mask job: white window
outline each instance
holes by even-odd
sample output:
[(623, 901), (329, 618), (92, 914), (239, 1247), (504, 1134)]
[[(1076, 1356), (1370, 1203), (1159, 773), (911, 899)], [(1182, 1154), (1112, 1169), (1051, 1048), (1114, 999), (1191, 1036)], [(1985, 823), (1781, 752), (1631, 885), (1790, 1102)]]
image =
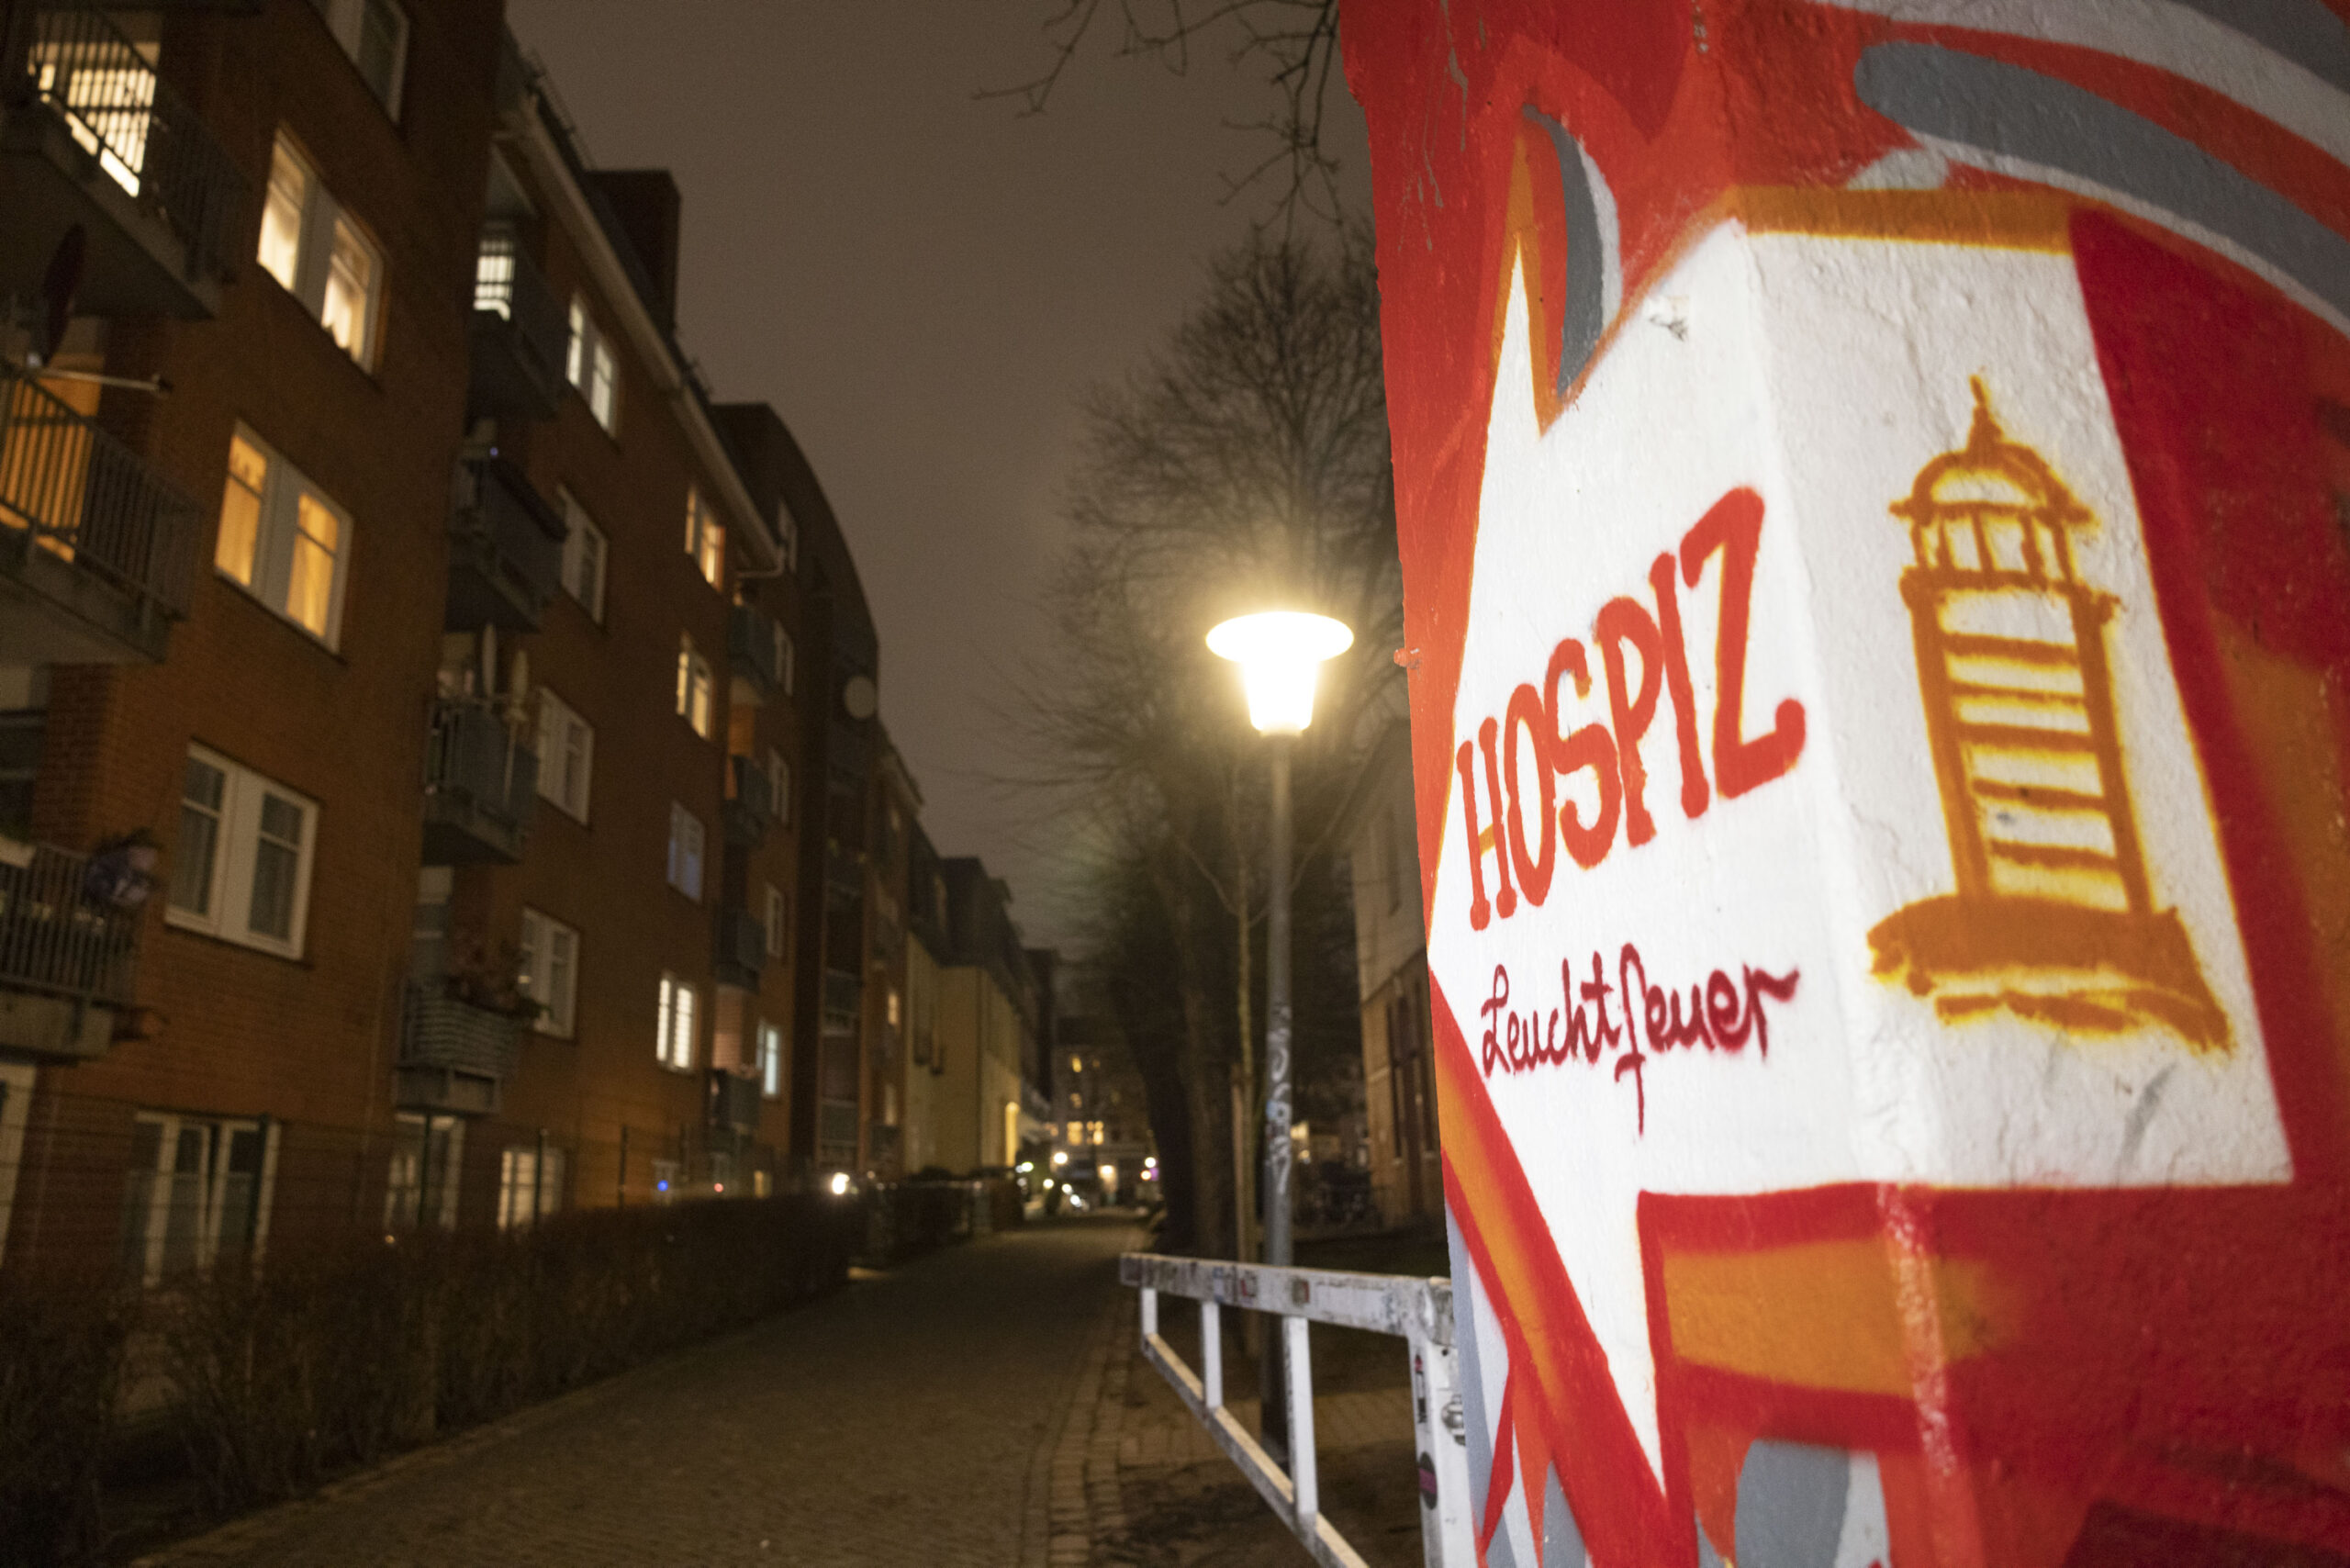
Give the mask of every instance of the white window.
[(768, 958), (781, 958), (785, 951), (788, 935), (788, 905), (781, 890), (769, 882), (765, 888), (765, 928), (766, 948)]
[(666, 879), (671, 886), (698, 902), (703, 895), (704, 833), (702, 822), (683, 805), (673, 801), (671, 812)]
[(724, 530), (697, 487), (688, 486), (685, 536), (685, 551), (695, 562), (705, 580), (714, 587), (722, 586)]
[(343, 605), (350, 529), (350, 516), (301, 473), (241, 425), (232, 436), (216, 553), (216, 569), (273, 610), (331, 647), (337, 644)]
[(442, 1229), (453, 1229), (456, 1224), (464, 1122), (456, 1116), (404, 1114), (397, 1114), (386, 1192), (385, 1222), (387, 1232), (413, 1230), (421, 1221)]
[(774, 814), (778, 824), (789, 825), (791, 819), (791, 770), (781, 751), (771, 747), (767, 754), (767, 765), (773, 801)]
[(315, 6), (378, 100), (397, 118), (408, 31), (407, 16), (393, 0), (312, 0)]
[(607, 549), (606, 534), (575, 498), (567, 491), (558, 492), (567, 526), (561, 567), (562, 583), (565, 590), (599, 623), (603, 620)]
[(543, 1009), (532, 1025), (538, 1032), (566, 1038), (573, 1036), (575, 1025), (579, 941), (577, 931), (532, 908), (524, 908), (519, 966), (530, 999)]
[(337, 343), (364, 368), (374, 368), (383, 289), (382, 252), (357, 222), (325, 189), (308, 162), (282, 132), (275, 142), (259, 244), (260, 264), (325, 327)]
[(274, 1163), (274, 1128), (253, 1120), (215, 1120), (142, 1111), (135, 1118), (123, 1213), (122, 1272), (125, 1282), (151, 1286), (173, 1275), (209, 1266), (221, 1258), (258, 1251), (265, 1240)]
[(696, 1061), (696, 1031), (698, 1021), (698, 992), (693, 985), (673, 975), (664, 974), (660, 981), (658, 1030), (656, 1043), (657, 1059), (665, 1066), (682, 1070), (691, 1070)]
[(566, 362), (566, 376), (571, 385), (580, 392), (599, 423), (609, 432), (616, 431), (618, 384), (616, 359), (611, 344), (589, 313), (584, 297), (575, 296), (570, 308), (570, 334)]
[(167, 919), (172, 924), (290, 958), (300, 957), (305, 932), (318, 811), (315, 802), (202, 747), (191, 746), (185, 764), (178, 841), (173, 855)]
[(714, 681), (711, 665), (707, 657), (696, 651), (689, 634), (682, 635), (677, 670), (677, 711), (702, 738), (711, 739), (714, 733)]
[(771, 1023), (761, 1023), (758, 1034), (758, 1057), (763, 1095), (771, 1100), (779, 1098), (782, 1092), (783, 1057), (781, 1028)]
[(502, 1151), (500, 1186), (497, 1222), (499, 1229), (531, 1226), (541, 1217), (561, 1209), (565, 1162), (563, 1149), (526, 1145), (509, 1147)]
[(538, 715), (536, 748), (539, 761), (537, 792), (580, 823), (588, 821), (594, 747), (594, 729), (547, 687), (537, 688)]

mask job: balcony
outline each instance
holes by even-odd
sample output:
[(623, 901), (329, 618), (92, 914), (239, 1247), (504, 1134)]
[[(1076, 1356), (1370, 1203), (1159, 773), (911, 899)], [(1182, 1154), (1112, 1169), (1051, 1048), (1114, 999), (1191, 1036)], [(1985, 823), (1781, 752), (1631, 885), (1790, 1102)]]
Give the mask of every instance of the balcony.
[(434, 704), (428, 744), (423, 863), (437, 866), (493, 862), (514, 863), (521, 858), (535, 802), (538, 759), (494, 705), (478, 699), (444, 699)]
[(758, 1078), (739, 1075), (729, 1069), (714, 1069), (710, 1075), (710, 1120), (712, 1126), (749, 1135), (757, 1130), (762, 1104), (762, 1085)]
[(468, 407), (472, 416), (543, 420), (554, 418), (562, 404), (569, 326), (564, 307), (511, 229), (501, 225), (484, 230), (478, 252), (472, 331)]
[(827, 890), (845, 898), (856, 899), (863, 897), (865, 887), (863, 857), (857, 852), (828, 840), (826, 846), (825, 870)]
[(783, 645), (780, 629), (774, 620), (752, 605), (733, 605), (730, 617), (728, 644), (733, 700), (736, 704), (756, 706), (783, 686)]
[(775, 823), (773, 785), (766, 772), (750, 758), (737, 756), (730, 758), (730, 792), (723, 807), (727, 844), (739, 848), (756, 848)]
[(492, 625), (509, 632), (533, 632), (558, 587), (567, 524), (562, 515), (541, 496), (518, 465), (497, 455), (460, 463), (455, 470), (450, 528), (451, 552), (444, 629), (472, 633)]
[(822, 1011), (823, 1030), (828, 1034), (855, 1035), (858, 1029), (862, 1000), (862, 982), (856, 974), (828, 969), (822, 975)]
[(117, 1015), (131, 1007), (140, 913), (118, 902), (118, 880), (129, 868), (52, 847), (0, 840), (0, 1047), (70, 1063), (104, 1055), (114, 1036)]
[[(25, 51), (0, 78), (0, 292), (38, 300), (49, 292), (53, 268), (79, 274), (73, 293), (76, 314), (198, 319), (218, 315), (221, 285), (232, 279), (251, 235), (246, 225), (249, 194), (245, 179), (189, 105), (159, 76), (149, 48), (131, 41), (106, 13), (95, 9), (35, 5), (24, 28)], [(78, 267), (67, 260), (76, 229), (84, 235)]]
[(397, 1100), (401, 1108), (473, 1114), (494, 1114), (500, 1107), (503, 1082), (513, 1075), (525, 1020), (516, 1014), (477, 1004), (460, 996), (446, 980), (412, 980), (408, 989), (399, 1061), (397, 1070)]
[(719, 983), (750, 989), (755, 988), (767, 958), (765, 921), (744, 909), (728, 907), (720, 911), (715, 970)]
[(154, 663), (164, 657), (170, 622), (186, 614), (193, 552), (202, 526), (197, 507), (130, 449), (31, 377), (0, 365), (0, 664)]

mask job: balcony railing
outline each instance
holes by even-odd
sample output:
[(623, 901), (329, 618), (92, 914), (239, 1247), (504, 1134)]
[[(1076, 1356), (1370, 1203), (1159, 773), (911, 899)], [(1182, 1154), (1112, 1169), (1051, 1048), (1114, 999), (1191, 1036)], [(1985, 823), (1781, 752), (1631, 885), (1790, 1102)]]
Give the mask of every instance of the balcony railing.
[(533, 632), (559, 584), (566, 522), (515, 464), (499, 455), (460, 462), (454, 473), (451, 525), (451, 560), (445, 628), (452, 631), (477, 631), (487, 624), (515, 632)]
[(0, 365), (0, 570), (17, 578), (59, 612), (45, 657), (41, 627), (0, 630), (0, 644), (30, 644), (8, 652), (41, 662), (91, 662), (92, 632), (100, 633), (99, 662), (162, 657), (166, 621), (186, 615), (193, 550), (201, 522), (197, 506), (125, 444), (28, 375)]
[(728, 1069), (714, 1069), (711, 1074), (711, 1121), (713, 1126), (746, 1133), (757, 1130), (762, 1101), (762, 1086), (759, 1079), (739, 1075)]
[(516, 1014), (478, 1005), (457, 995), (444, 978), (414, 980), (408, 987), (398, 1076), (401, 1103), (413, 1107), (485, 1114), (498, 1110), (503, 1082), (513, 1075), (526, 1021)]
[[(177, 245), (179, 268), (186, 280), (217, 283), (234, 278), (246, 234), (247, 183), (190, 105), (162, 79), (151, 57), (95, 6), (34, 6), (22, 67), (33, 99), (71, 138), (88, 164), (167, 229)], [(91, 271), (104, 290), (106, 256), (93, 254)], [(85, 297), (84, 306), (112, 313), (119, 301)], [(107, 249), (93, 240), (94, 252)]]
[(563, 305), (510, 227), (495, 225), (483, 230), (477, 257), (471, 375), (471, 406), (475, 415), (518, 415), (535, 420), (551, 419), (558, 409), (564, 389), (569, 324)]
[(717, 972), (721, 982), (755, 988), (767, 960), (767, 934), (764, 920), (744, 909), (730, 907), (720, 911), (718, 932)]
[(0, 987), (110, 1008), (131, 1006), (140, 915), (136, 908), (123, 908), (112, 888), (117, 873), (89, 857), (45, 846), (31, 847), (22, 865), (12, 863), (18, 856), (0, 859)]
[(751, 604), (733, 605), (729, 622), (729, 655), (732, 674), (739, 679), (738, 700), (759, 701), (782, 685), (782, 656), (779, 629), (774, 620)]
[(775, 822), (773, 789), (767, 773), (751, 758), (738, 756), (730, 758), (731, 789), (724, 808), (727, 842), (739, 847), (753, 848), (763, 841)]
[(480, 699), (442, 699), (433, 706), (427, 757), (425, 863), (449, 865), (485, 861), (517, 862), (522, 854), (536, 798), (538, 758), (496, 706)]

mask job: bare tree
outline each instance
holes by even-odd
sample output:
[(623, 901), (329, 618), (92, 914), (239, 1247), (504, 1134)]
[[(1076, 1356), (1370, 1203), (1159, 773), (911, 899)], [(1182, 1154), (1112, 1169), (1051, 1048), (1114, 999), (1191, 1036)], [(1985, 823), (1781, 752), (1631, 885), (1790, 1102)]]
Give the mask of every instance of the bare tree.
[(1205, 298), (1146, 367), (1089, 399), (1087, 452), (1069, 498), (1073, 541), (1047, 595), (1058, 646), (1053, 665), (1029, 682), (1024, 704), (1041, 781), (1062, 790), (1088, 827), (1104, 936), (1096, 961), (1142, 967), (1116, 994), (1159, 999), (1126, 1024), (1138, 1056), (1168, 1051), (1184, 1092), (1187, 1147), (1162, 1151), (1184, 1161), (1195, 1246), (1228, 1251), (1233, 1197), (1234, 1076), (1245, 1065), (1241, 1114), (1254, 1124), (1248, 938), (1263, 889), (1245, 869), (1262, 834), (1264, 761), (1231, 669), (1204, 649), (1203, 633), (1225, 615), (1277, 602), (1310, 605), (1344, 619), (1358, 632), (1354, 650), (1326, 668), (1315, 721), (1294, 755), (1302, 889), (1328, 885), (1329, 832), (1377, 715), (1395, 711), (1401, 684), (1388, 658), (1402, 622), (1374, 278), (1367, 233), (1350, 227), (1321, 245), (1262, 236), (1214, 263)]
[(1041, 27), (1049, 51), (1045, 68), (1025, 82), (980, 92), (979, 97), (1014, 99), (1025, 114), (1043, 114), (1087, 39), (1113, 26), (1119, 29), (1118, 56), (1152, 62), (1177, 74), (1188, 73), (1196, 52), (1221, 51), (1235, 66), (1260, 68), (1275, 104), (1265, 118), (1239, 128), (1260, 132), (1264, 151), (1257, 162), (1226, 178), (1226, 200), (1268, 185), (1273, 192), (1272, 210), (1284, 233), (1292, 233), (1301, 212), (1334, 223), (1342, 221), (1337, 182), (1337, 165), (1324, 148), (1323, 134), (1327, 101), (1339, 75), (1337, 0), (1067, 0)]

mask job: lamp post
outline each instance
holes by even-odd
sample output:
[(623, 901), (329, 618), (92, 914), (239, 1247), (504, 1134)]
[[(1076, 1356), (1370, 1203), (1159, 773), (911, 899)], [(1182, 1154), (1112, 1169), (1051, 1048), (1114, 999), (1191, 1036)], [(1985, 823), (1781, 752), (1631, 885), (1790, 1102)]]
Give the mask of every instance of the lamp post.
[[(1297, 611), (1267, 611), (1227, 620), (1208, 633), (1210, 651), (1240, 666), (1252, 726), (1270, 739), (1270, 821), (1268, 862), (1268, 929), (1263, 1177), (1263, 1262), (1285, 1268), (1293, 1262), (1291, 1226), (1292, 1003), (1291, 997), (1291, 755), (1294, 738), (1310, 725), (1320, 665), (1350, 647), (1354, 635), (1344, 623), (1320, 615)], [(1262, 1362), (1260, 1429), (1270, 1448), (1286, 1461), (1288, 1423), (1281, 1336), (1268, 1335)]]

